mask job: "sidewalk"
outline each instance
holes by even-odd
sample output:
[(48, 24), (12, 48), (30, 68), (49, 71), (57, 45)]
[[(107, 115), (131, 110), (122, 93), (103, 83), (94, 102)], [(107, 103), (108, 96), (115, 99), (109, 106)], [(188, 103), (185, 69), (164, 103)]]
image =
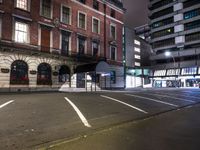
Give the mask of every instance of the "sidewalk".
[(145, 119), (144, 120), (127, 123), (104, 130), (85, 136), (79, 137), (75, 139), (66, 141), (59, 142), (50, 146), (47, 148), (38, 149), (41, 150), (199, 150), (200, 144), (199, 140), (200, 138), (200, 122), (198, 114), (200, 113), (200, 104), (190, 108), (186, 108), (176, 111), (174, 111), (163, 114)]

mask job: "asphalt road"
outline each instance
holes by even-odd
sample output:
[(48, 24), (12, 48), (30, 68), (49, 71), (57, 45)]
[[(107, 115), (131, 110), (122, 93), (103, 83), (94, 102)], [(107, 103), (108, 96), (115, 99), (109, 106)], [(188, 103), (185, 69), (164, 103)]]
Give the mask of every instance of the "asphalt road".
[[(47, 147), (55, 145), (59, 145), (58, 143), (72, 139), (78, 139), (86, 135), (90, 136), (85, 143), (100, 143), (95, 145), (102, 149), (117, 150), (117, 146), (121, 150), (122, 148), (118, 146), (120, 142), (114, 143), (120, 141), (121, 137), (127, 137), (129, 140), (134, 139), (132, 143), (128, 143), (122, 138), (121, 146), (125, 145), (123, 150), (133, 150), (133, 142), (137, 150), (166, 150), (174, 146), (176, 139), (182, 141), (184, 146), (188, 141), (188, 146), (192, 144), (190, 150), (196, 148), (200, 142), (200, 121), (199, 116), (200, 108), (198, 103), (200, 102), (200, 90), (182, 89), (151, 89), (149, 90), (121, 91), (92, 93), (42, 93), (20, 94), (0, 94), (0, 149), (5, 150), (37, 149), (41, 147)], [(75, 145), (74, 149), (80, 150), (84, 150), (84, 146), (80, 144), (81, 140), (76, 140), (71, 143), (66, 144), (60, 149), (68, 149), (73, 150), (73, 146)], [(113, 135), (119, 135), (114, 137), (114, 142), (110, 143), (110, 147), (105, 147)], [(108, 137), (101, 133), (108, 130)], [(85, 147), (85, 149), (92, 150), (97, 148), (91, 148)], [(129, 126), (131, 123), (138, 123), (134, 126)], [(167, 140), (158, 140), (160, 136)], [(98, 142), (98, 139), (102, 139), (106, 142)], [(142, 147), (143, 143), (150, 147)], [(137, 133), (133, 138), (131, 133)], [(174, 149), (179, 150), (177, 145)], [(169, 130), (173, 128), (177, 130)], [(187, 134), (189, 130), (191, 134)], [(170, 147), (170, 139), (172, 143)], [(156, 144), (157, 148), (153, 148)], [(185, 111), (189, 108), (190, 111)]]

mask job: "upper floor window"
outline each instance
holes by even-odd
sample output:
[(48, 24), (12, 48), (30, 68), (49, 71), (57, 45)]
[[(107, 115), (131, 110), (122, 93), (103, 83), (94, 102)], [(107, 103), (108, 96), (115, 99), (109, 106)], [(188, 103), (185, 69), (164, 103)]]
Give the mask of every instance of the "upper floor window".
[(93, 56), (97, 56), (99, 52), (99, 43), (95, 41), (93, 41), (92, 44)]
[(62, 13), (61, 20), (62, 22), (68, 24), (70, 24), (71, 20), (71, 13), (70, 8), (63, 6), (62, 5), (62, 10), (61, 8), (62, 12), (61, 15)]
[(79, 12), (78, 17), (78, 27), (84, 29), (86, 29), (86, 14)]
[(48, 18), (51, 18), (51, 0), (42, 0), (42, 6), (41, 11), (41, 15)]
[(111, 9), (110, 16), (114, 18), (115, 18), (116, 14), (115, 10)]
[(86, 0), (77, 0), (80, 2), (84, 4), (86, 3)]
[(115, 25), (111, 25), (110, 28), (110, 35), (112, 39), (116, 39), (116, 26)]
[(21, 43), (28, 43), (28, 31), (29, 29), (28, 24), (20, 22), (17, 22), (16, 20), (15, 25), (15, 41)]
[(97, 33), (99, 34), (100, 32), (100, 20), (95, 18), (93, 18), (92, 23), (93, 23), (92, 28), (92, 32)]
[(112, 60), (116, 60), (116, 47), (115, 46), (111, 46), (110, 49), (110, 59)]
[(84, 54), (85, 54), (86, 46), (86, 39), (83, 37), (78, 37), (78, 53), (79, 55)]
[(99, 2), (97, 0), (93, 0), (93, 7), (94, 9), (99, 10)]
[(16, 7), (21, 9), (28, 10), (28, 0), (17, 0), (16, 3)]

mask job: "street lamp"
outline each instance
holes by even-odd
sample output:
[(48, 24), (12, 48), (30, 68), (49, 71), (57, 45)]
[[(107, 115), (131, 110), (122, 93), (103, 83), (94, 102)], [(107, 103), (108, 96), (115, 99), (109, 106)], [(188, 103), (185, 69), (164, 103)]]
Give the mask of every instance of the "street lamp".
[(165, 54), (166, 57), (170, 57), (171, 56), (173, 60), (174, 64), (175, 78), (175, 83), (176, 81), (176, 71), (175, 66), (176, 68), (175, 59), (171, 52), (170, 51), (166, 51)]

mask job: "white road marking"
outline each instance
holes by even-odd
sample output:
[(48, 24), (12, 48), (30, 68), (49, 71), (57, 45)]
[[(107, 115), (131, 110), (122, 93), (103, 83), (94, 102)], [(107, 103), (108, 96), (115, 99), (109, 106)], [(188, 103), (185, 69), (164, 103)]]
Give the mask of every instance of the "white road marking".
[(104, 95), (99, 95), (102, 97), (115, 101), (125, 105), (139, 111), (145, 113), (145, 114), (149, 113), (141, 109), (131, 105), (127, 103), (121, 101), (114, 98), (109, 97)]
[[(187, 95), (182, 95), (182, 96), (190, 98), (200, 99), (200, 97), (193, 96)], [(175, 96), (173, 95), (178, 96), (179, 96), (183, 93), (178, 94), (172, 93), (167, 93), (168, 95)], [(161, 92), (159, 92), (163, 94), (165, 93)]]
[(91, 126), (88, 122), (87, 120), (81, 112), (76, 106), (73, 102), (72, 102), (66, 97), (65, 96), (66, 101), (70, 102), (69, 103), (74, 109), (78, 115), (82, 122), (86, 127), (91, 127)]
[(183, 101), (194, 103), (196, 101), (188, 100), (184, 99), (170, 96), (166, 95), (156, 94), (152, 93), (154, 94), (145, 93), (148, 95), (153, 95), (157, 96), (155, 95), (162, 97), (168, 97), (174, 99), (180, 100)]
[(0, 104), (0, 108), (2, 108), (11, 103), (15, 101), (14, 100), (10, 100), (12, 101), (9, 101), (1, 105)]
[(166, 102), (165, 102), (158, 100), (146, 97), (135, 95), (129, 94), (125, 94), (125, 95), (139, 98), (148, 100), (153, 101), (155, 102), (164, 104), (169, 105), (174, 107), (178, 107), (178, 105), (173, 104)]

